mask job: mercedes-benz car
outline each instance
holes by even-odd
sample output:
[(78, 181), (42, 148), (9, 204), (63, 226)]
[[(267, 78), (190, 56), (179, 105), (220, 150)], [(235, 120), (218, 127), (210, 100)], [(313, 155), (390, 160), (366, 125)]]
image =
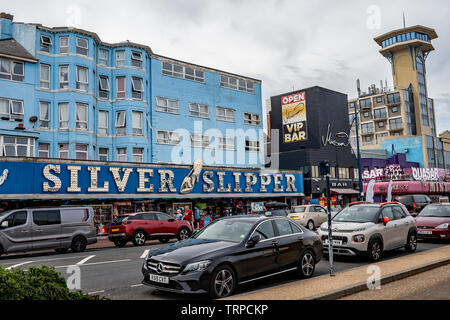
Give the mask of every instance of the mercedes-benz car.
[(308, 278), (313, 275), (316, 263), (322, 258), (322, 243), (318, 235), (284, 217), (267, 217), (259, 215), (251, 216), (234, 216), (222, 218), (193, 234), (190, 238), (164, 246), (149, 253), (142, 267), (143, 278), (143, 284), (151, 286), (160, 290), (184, 293), (208, 293), (211, 298), (221, 298), (231, 295), (237, 286), (243, 284), (283, 273), (296, 272), (300, 277)]

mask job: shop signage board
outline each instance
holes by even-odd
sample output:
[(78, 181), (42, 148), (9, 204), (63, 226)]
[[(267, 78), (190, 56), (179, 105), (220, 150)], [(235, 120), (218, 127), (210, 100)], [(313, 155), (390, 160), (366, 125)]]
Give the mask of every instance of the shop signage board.
[(4, 199), (104, 199), (108, 198), (127, 199), (140, 198), (155, 199), (162, 198), (166, 199), (197, 198), (241, 197), (300, 196), (304, 195), (303, 175), (297, 172), (289, 171), (278, 172), (261, 170), (256, 168), (249, 169), (214, 167), (204, 167), (200, 161), (196, 161), (193, 166), (155, 164), (114, 163), (86, 161), (26, 158), (3, 158), (0, 162), (0, 171), (3, 182), (0, 186), (0, 196)]
[(304, 91), (282, 97), (281, 100), (282, 115), (283, 135), (283, 143), (290, 143), (302, 141), (307, 141), (307, 130), (306, 132), (307, 124), (306, 99), (306, 92)]

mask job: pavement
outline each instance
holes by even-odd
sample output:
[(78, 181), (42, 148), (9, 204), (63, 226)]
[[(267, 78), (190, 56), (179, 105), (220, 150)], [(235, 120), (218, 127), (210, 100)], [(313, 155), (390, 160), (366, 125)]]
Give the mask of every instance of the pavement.
[(373, 270), (379, 270), (381, 285), (426, 271), (435, 268), (450, 264), (450, 244), (443, 247), (405, 256), (351, 269), (346, 271), (336, 273), (334, 277), (326, 275), (298, 281), (270, 288), (232, 296), (224, 300), (304, 300), (327, 299), (337, 299), (366, 290), (368, 290), (367, 284), (369, 279), (373, 276)]

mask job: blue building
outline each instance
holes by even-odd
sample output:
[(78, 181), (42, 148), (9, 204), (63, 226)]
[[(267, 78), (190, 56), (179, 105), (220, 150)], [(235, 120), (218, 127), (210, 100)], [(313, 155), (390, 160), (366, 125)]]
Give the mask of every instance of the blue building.
[(202, 159), (206, 165), (242, 167), (264, 167), (264, 153), (261, 90), (261, 81), (254, 79), (157, 55), (148, 46), (129, 42), (110, 44), (101, 41), (96, 33), (69, 27), (51, 28), (36, 24), (14, 22), (12, 15), (1, 13), (0, 21), (0, 156), (8, 156), (151, 163), (192, 164), (195, 159)]

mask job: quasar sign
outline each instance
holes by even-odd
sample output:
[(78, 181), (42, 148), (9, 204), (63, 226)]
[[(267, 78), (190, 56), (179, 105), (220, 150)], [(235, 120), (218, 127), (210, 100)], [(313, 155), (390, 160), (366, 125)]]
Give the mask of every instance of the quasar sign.
[(307, 131), (306, 133), (307, 125), (306, 106), (306, 102), (305, 91), (297, 93), (282, 97), (281, 102), (282, 113), (283, 135), (283, 143), (289, 143), (305, 141), (307, 140)]

